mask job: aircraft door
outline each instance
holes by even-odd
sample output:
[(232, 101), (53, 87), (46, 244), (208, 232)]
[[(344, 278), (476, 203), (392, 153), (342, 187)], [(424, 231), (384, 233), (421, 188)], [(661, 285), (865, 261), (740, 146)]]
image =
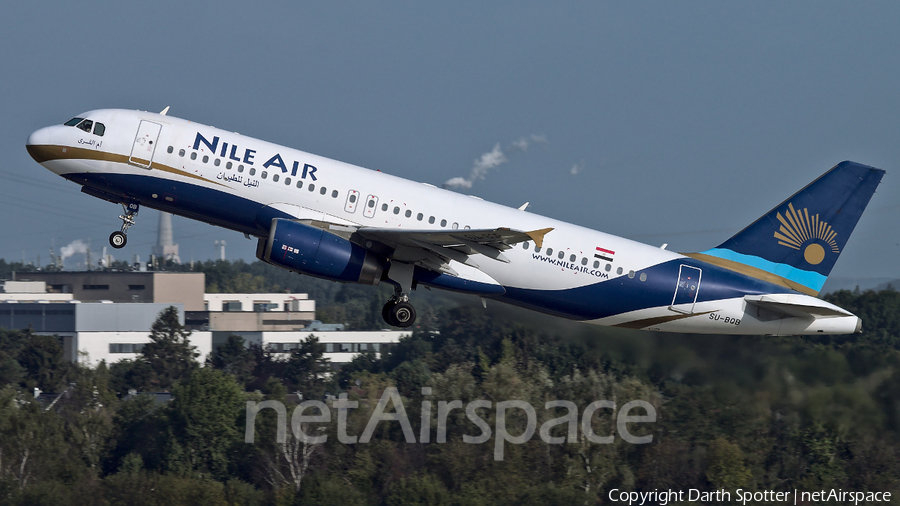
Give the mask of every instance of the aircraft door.
[(129, 163), (148, 169), (151, 168), (152, 158), (156, 148), (158, 138), (161, 128), (160, 124), (148, 121), (142, 120), (136, 134), (131, 154), (129, 158)]
[(681, 265), (679, 269), (679, 275), (678, 280), (670, 309), (674, 311), (689, 314), (693, 313), (693, 308), (698, 296), (702, 273), (702, 269), (686, 265)]

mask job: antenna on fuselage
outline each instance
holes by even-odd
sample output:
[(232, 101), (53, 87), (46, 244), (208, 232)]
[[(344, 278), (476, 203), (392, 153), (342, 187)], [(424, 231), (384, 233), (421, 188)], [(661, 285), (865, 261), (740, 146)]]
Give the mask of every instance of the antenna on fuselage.
[(170, 106), (166, 106), (159, 114), (165, 116), (169, 110)]

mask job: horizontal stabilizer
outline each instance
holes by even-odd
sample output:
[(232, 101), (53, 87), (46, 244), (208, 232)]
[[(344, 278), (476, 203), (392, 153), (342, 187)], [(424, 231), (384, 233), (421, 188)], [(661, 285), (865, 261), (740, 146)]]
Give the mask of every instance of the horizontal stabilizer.
[(809, 296), (792, 294), (769, 294), (765, 295), (748, 295), (743, 298), (749, 304), (785, 316), (804, 318), (837, 317), (853, 316), (853, 314), (827, 302)]

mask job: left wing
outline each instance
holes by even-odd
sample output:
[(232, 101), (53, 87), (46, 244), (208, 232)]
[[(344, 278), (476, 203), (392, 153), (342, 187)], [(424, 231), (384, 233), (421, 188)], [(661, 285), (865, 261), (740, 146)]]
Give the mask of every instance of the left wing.
[(475, 255), (480, 255), (509, 264), (509, 260), (502, 252), (521, 242), (533, 240), (538, 246), (542, 245), (544, 236), (553, 229), (549, 228), (526, 232), (506, 228), (486, 229), (424, 230), (404, 230), (362, 227), (356, 231), (362, 238), (378, 242), (394, 250), (391, 259), (401, 262), (412, 263), (433, 271), (459, 276), (458, 272), (450, 267), (450, 260), (480, 270), (479, 265), (470, 258)]

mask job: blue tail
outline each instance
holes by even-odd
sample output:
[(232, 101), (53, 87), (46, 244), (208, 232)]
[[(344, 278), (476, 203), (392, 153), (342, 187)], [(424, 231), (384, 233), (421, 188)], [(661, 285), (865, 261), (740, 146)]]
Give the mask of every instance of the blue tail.
[(737, 234), (717, 247), (691, 256), (812, 295), (817, 295), (886, 171), (845, 160), (830, 170)]

